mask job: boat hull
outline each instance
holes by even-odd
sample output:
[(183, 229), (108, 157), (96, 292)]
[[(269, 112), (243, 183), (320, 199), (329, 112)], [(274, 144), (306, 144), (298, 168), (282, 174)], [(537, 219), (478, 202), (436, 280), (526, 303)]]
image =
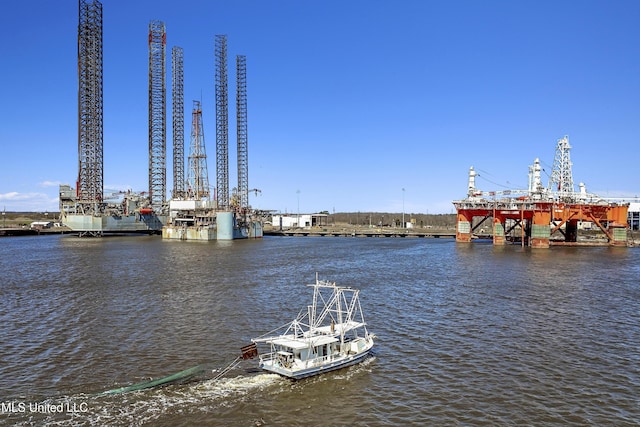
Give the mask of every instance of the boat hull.
[(260, 362), (260, 368), (266, 371), (274, 373), (297, 380), (336, 370), (348, 367), (359, 363), (363, 361), (370, 355), (373, 345), (373, 340), (370, 339), (365, 349), (359, 353), (346, 356), (338, 356), (329, 361), (325, 361), (319, 364), (306, 368), (287, 368), (275, 363), (275, 359)]

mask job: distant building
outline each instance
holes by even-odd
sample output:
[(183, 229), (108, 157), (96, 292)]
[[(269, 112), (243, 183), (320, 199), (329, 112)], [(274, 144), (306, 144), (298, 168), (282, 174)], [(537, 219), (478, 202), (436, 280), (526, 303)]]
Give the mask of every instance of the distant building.
[(272, 226), (278, 228), (304, 228), (316, 226), (327, 226), (328, 216), (327, 214), (289, 214), (287, 215), (272, 215)]
[(636, 231), (640, 229), (640, 203), (636, 202), (632, 202), (634, 203), (630, 203), (628, 210), (628, 222), (630, 229)]

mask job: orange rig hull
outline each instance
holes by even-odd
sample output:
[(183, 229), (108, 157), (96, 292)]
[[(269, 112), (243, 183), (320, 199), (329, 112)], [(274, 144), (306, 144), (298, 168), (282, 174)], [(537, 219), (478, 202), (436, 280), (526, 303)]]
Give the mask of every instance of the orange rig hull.
[[(517, 199), (491, 200), (466, 200), (454, 202), (457, 211), (456, 242), (471, 242), (477, 235), (476, 230), (491, 218), (493, 245), (503, 245), (515, 235), (522, 244), (537, 248), (547, 248), (551, 245), (594, 245), (627, 246), (627, 222), (628, 204), (607, 204), (565, 203), (554, 201), (535, 201), (524, 198)], [(579, 243), (578, 238), (578, 225), (582, 222), (589, 222), (601, 230), (607, 238), (605, 243)]]

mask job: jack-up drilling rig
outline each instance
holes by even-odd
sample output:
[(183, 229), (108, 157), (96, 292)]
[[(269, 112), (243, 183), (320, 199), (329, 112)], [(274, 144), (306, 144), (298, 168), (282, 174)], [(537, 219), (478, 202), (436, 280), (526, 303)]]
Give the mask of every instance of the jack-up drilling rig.
[[(150, 26), (149, 38), (150, 68), (150, 183), (149, 194), (120, 191), (105, 195), (103, 185), (103, 82), (102, 5), (99, 0), (79, 0), (78, 51), (78, 152), (79, 158), (78, 177), (75, 190), (69, 185), (61, 185), (59, 194), (61, 222), (82, 236), (101, 236), (105, 233), (128, 233), (133, 232), (160, 233), (164, 219), (162, 208), (165, 181), (163, 173), (164, 157), (164, 139), (163, 123), (160, 117), (163, 109), (164, 53), (165, 36), (164, 24), (154, 21)], [(156, 100), (160, 100), (159, 111)]]
[[(246, 73), (246, 56), (238, 55), (236, 59), (237, 90), (236, 94), (238, 177), (238, 187), (233, 189), (234, 193), (230, 199), (229, 190), (228, 117), (227, 47), (225, 35), (217, 35), (215, 39), (215, 62), (216, 66), (215, 81), (216, 116), (216, 185), (215, 198), (211, 199), (207, 169), (201, 107), (200, 103), (195, 101), (192, 119), (192, 128), (187, 185), (185, 190), (174, 190), (174, 196), (169, 202), (169, 218), (162, 232), (163, 238), (183, 240), (228, 240), (252, 237), (262, 237), (262, 221), (253, 214), (248, 201), (248, 143)], [(181, 179), (174, 173), (174, 182)], [(179, 107), (174, 100), (174, 109)], [(174, 140), (174, 145), (181, 142)], [(174, 158), (174, 163), (181, 160)], [(173, 82), (174, 86), (181, 82)]]

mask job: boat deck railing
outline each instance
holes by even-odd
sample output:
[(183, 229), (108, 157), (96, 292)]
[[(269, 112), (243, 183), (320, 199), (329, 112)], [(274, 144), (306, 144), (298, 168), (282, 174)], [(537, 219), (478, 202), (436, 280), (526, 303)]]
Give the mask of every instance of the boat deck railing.
[(296, 366), (300, 368), (306, 368), (321, 365), (327, 362), (330, 362), (339, 357), (348, 356), (356, 354), (355, 352), (349, 351), (344, 353), (336, 352), (332, 354), (320, 357), (311, 358), (304, 361), (295, 360), (292, 366), (283, 366), (281, 361), (278, 357), (277, 352), (266, 353), (260, 355), (260, 360), (261, 364), (270, 364), (273, 366), (280, 366), (290, 370)]

